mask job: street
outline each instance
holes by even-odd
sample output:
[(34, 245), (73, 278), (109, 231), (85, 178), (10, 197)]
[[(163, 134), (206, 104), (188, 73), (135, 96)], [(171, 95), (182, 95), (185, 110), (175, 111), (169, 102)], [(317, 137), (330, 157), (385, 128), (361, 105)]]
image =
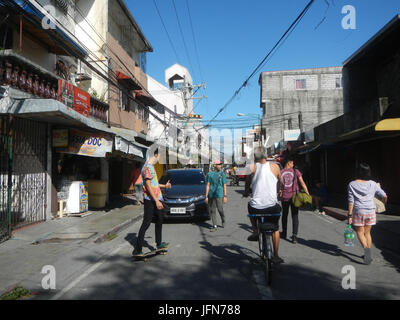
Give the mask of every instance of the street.
[[(70, 266), (81, 265), (80, 269), (75, 268), (73, 273), (66, 265), (66, 261), (57, 261), (54, 265), (57, 271), (57, 290), (41, 291), (36, 299), (148, 299), (187, 300), (226, 299), (230, 300), (289, 299), (400, 299), (399, 255), (390, 259), (391, 263), (384, 259), (385, 253), (373, 247), (373, 262), (370, 266), (362, 265), (362, 250), (357, 240), (354, 247), (345, 247), (343, 243), (343, 232), (345, 223), (328, 216), (322, 216), (309, 211), (300, 211), (300, 224), (298, 244), (293, 244), (287, 240), (281, 240), (280, 255), (286, 262), (275, 269), (271, 288), (266, 287), (258, 255), (258, 243), (247, 241), (250, 229), (246, 211), (248, 199), (242, 198), (243, 182), (240, 187), (228, 187), (228, 204), (224, 206), (227, 219), (226, 227), (215, 232), (209, 232), (209, 222), (169, 222), (163, 225), (163, 241), (171, 242), (167, 256), (160, 255), (150, 258), (148, 262), (134, 261), (131, 257), (134, 242), (140, 226), (138, 222), (122, 232), (113, 240), (100, 245), (90, 244), (78, 247), (68, 259)], [(356, 269), (356, 289), (342, 289), (342, 280), (345, 275), (341, 269), (348, 264)], [(154, 224), (146, 234), (145, 240), (149, 246), (154, 246)], [(37, 284), (41, 284), (42, 274), (37, 274)], [(288, 231), (291, 236), (291, 219), (289, 218)], [(94, 255), (101, 251), (103, 256), (99, 259)]]

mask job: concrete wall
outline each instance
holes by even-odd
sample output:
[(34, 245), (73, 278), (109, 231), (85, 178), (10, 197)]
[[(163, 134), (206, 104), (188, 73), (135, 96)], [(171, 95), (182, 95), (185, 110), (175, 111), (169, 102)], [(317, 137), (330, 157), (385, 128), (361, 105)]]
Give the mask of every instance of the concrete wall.
[[(303, 130), (307, 131), (322, 123), (326, 122), (342, 114), (343, 114), (343, 97), (342, 88), (336, 88), (336, 78), (341, 78), (341, 67), (333, 67), (329, 68), (307, 69), (298, 70), (265, 72), (261, 73), (260, 79), (261, 95), (261, 106), (265, 112), (263, 112), (263, 127), (266, 132), (266, 137), (270, 136), (268, 147), (283, 139), (283, 134), (284, 130), (288, 130), (291, 122), (292, 129), (299, 129), (300, 127), (298, 115), (300, 110), (302, 112)], [(296, 80), (301, 80), (306, 79), (306, 89), (296, 89)]]
[[(77, 12), (75, 16), (76, 25), (75, 30), (75, 35), (92, 53), (87, 60), (98, 61), (89, 63), (107, 77), (108, 73), (108, 57), (105, 45), (107, 36), (108, 18), (107, 12), (108, 10), (108, 1), (104, 0), (78, 0), (76, 2)], [(84, 64), (81, 64), (81, 68), (77, 71), (80, 73), (85, 73), (90, 75), (92, 79), (80, 85), (83, 89), (90, 92), (89, 89), (93, 89), (97, 92), (97, 97), (106, 101), (108, 98), (108, 84), (106, 80), (97, 74)]]

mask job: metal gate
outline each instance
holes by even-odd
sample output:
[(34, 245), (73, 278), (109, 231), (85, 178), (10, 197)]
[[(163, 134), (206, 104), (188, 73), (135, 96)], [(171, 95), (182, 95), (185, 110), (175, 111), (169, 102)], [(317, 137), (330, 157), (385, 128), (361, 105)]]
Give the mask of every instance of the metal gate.
[(0, 242), (7, 240), (11, 234), (11, 182), (12, 160), (12, 137), (9, 136), (9, 132), (8, 117), (0, 117)]
[(11, 202), (12, 216), (11, 223), (13, 228), (20, 227), (29, 224), (46, 220), (46, 209), (47, 187), (46, 179), (47, 157), (47, 125), (39, 122), (23, 119), (15, 119), (12, 126), (13, 132), (13, 153), (12, 176), (12, 204)]

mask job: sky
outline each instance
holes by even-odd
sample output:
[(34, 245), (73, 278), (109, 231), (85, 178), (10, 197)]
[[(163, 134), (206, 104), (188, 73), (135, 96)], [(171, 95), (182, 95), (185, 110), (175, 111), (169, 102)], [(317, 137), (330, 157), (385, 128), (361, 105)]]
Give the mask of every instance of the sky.
[[(194, 84), (206, 83), (206, 89), (199, 91), (198, 96), (204, 95), (208, 97), (199, 103), (195, 100), (195, 113), (202, 115), (204, 120), (210, 120), (224, 106), (280, 38), (308, 3), (309, 0), (184, 0), (125, 0), (135, 19), (155, 51), (147, 54), (147, 74), (164, 85), (164, 70), (177, 62), (188, 68), (192, 76)], [(310, 9), (287, 40), (277, 50), (261, 71), (269, 71), (339, 66), (392, 19), (395, 15), (400, 14), (400, 0), (315, 0)], [(216, 119), (238, 119), (237, 113), (249, 113), (261, 115), (259, 77), (259, 71)], [(342, 8), (347, 5), (355, 7), (356, 29), (343, 29), (342, 22), (348, 13), (342, 13)], [(169, 41), (154, 3), (156, 3), (173, 45)], [(179, 24), (182, 28), (187, 50), (182, 39)], [(176, 16), (174, 3), (177, 10), (179, 21)]]

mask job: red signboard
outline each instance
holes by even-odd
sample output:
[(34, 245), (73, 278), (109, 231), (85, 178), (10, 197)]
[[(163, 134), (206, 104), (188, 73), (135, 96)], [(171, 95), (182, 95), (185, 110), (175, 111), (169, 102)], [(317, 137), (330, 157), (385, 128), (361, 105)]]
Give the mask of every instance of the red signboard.
[(58, 100), (67, 106), (72, 108), (79, 113), (87, 117), (89, 116), (90, 112), (90, 95), (86, 92), (75, 86), (73, 86), (69, 81), (59, 79)]
[(79, 113), (80, 113), (85, 116), (88, 117), (90, 113), (90, 95), (86, 92), (77, 87), (74, 87), (73, 94), (74, 92), (74, 109)]

